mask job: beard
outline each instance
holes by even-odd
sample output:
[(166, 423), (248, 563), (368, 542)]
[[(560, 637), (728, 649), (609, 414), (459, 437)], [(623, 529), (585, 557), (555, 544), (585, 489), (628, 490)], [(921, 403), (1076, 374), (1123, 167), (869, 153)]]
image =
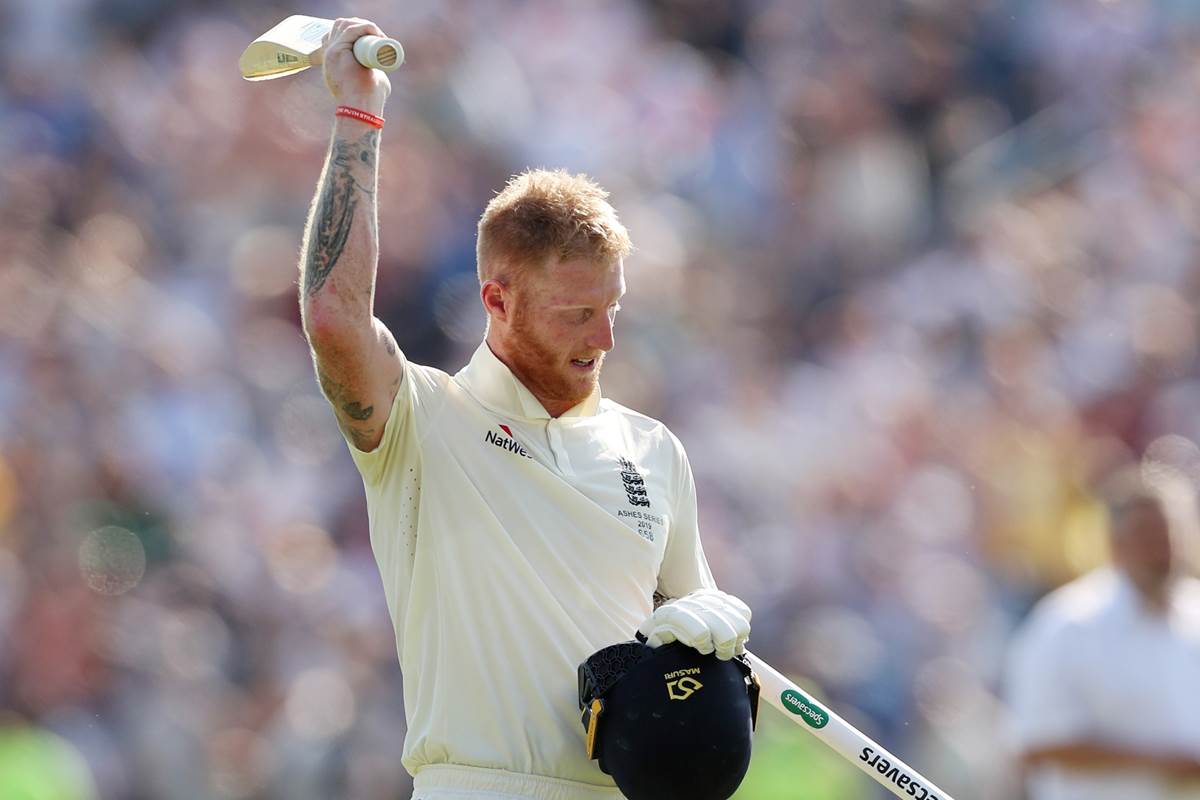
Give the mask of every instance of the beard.
[(512, 362), (511, 369), (519, 380), (546, 406), (547, 401), (565, 404), (567, 408), (573, 407), (590, 396), (597, 386), (605, 353), (586, 354), (596, 360), (589, 372), (580, 372), (570, 365), (573, 354), (556, 350), (551, 343), (540, 338), (527, 316), (518, 310), (514, 315), (511, 331), (512, 337), (508, 350)]

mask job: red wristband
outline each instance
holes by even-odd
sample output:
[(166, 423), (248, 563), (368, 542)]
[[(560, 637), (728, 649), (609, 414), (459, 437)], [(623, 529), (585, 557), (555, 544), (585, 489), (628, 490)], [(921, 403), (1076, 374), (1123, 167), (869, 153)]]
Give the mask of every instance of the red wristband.
[(378, 129), (383, 129), (385, 122), (384, 118), (356, 108), (344, 105), (340, 105), (335, 109), (335, 116), (343, 116), (357, 119)]

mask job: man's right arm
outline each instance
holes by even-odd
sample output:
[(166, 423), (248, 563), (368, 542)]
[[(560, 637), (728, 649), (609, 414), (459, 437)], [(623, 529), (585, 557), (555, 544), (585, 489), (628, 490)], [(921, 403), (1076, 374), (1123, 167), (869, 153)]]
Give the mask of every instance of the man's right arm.
[[(340, 428), (357, 449), (371, 451), (379, 444), (395, 396), (403, 376), (403, 361), (392, 335), (374, 315), (374, 289), (379, 250), (377, 212), (379, 130), (357, 119), (337, 116), (331, 144), (306, 227), (300, 267), (300, 302), (304, 331), (312, 350), (321, 389), (332, 405)], [(383, 35), (375, 25), (362, 20), (338, 19), (325, 47), (325, 80), (337, 102), (381, 115), (390, 87), (385, 73), (360, 66), (351, 54), (354, 40), (365, 34)]]

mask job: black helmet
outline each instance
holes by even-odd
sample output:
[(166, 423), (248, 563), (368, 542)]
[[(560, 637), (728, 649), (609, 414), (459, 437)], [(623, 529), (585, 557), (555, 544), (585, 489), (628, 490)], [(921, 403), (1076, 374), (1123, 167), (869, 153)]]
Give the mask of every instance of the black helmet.
[(756, 722), (759, 682), (743, 656), (725, 662), (676, 641), (653, 649), (637, 640), (605, 647), (588, 658), (578, 669), (580, 705), (589, 758), (598, 759), (600, 768), (611, 776), (628, 800), (725, 800), (735, 792), (750, 766), (751, 736)]

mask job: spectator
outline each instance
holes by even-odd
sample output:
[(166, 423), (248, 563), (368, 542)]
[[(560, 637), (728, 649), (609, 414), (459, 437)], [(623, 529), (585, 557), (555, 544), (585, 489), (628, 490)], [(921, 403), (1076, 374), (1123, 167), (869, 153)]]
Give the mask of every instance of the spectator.
[(1200, 797), (1200, 611), (1200, 581), (1180, 574), (1165, 499), (1128, 473), (1107, 489), (1105, 499), (1109, 510), (1112, 562), (1053, 592), (1038, 604), (1015, 643), (1011, 660), (1010, 687), (1014, 725), (1032, 800), (1177, 800)]

